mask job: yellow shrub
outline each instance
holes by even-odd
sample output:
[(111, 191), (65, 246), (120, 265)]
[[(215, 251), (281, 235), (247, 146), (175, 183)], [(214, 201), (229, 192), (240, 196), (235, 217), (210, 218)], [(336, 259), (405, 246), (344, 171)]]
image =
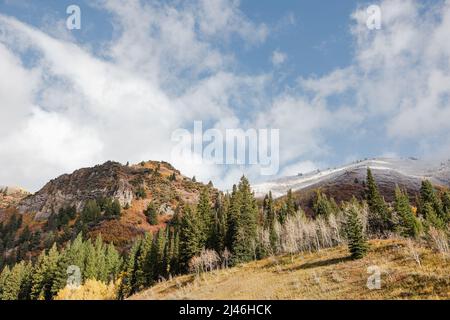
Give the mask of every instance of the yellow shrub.
[(67, 286), (58, 292), (57, 297), (56, 295), (55, 300), (113, 300), (117, 299), (117, 285), (112, 282), (109, 285), (99, 281), (89, 279), (84, 284), (77, 288)]

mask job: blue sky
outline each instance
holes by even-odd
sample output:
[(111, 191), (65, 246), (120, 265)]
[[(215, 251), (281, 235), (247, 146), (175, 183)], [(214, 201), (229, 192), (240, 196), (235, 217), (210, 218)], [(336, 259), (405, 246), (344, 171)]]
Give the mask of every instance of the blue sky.
[[(277, 176), (334, 166), (366, 157), (395, 156), (444, 159), (450, 150), (450, 124), (445, 120), (450, 114), (449, 97), (450, 32), (450, 6), (448, 1), (287, 1), (251, 0), (133, 1), (113, 0), (78, 1), (22, 1), (0, 0), (0, 68), (12, 74), (11, 78), (0, 83), (0, 158), (1, 164), (12, 169), (0, 175), (0, 184), (22, 185), (34, 191), (54, 176), (111, 159), (123, 162), (137, 162), (146, 159), (171, 161), (185, 173), (227, 188), (243, 173), (258, 181), (274, 178), (260, 175), (252, 166), (200, 166), (174, 161), (170, 157), (170, 134), (178, 128), (192, 129), (193, 121), (202, 119), (206, 126), (224, 130), (228, 128), (275, 128), (280, 130), (280, 170)], [(82, 30), (66, 30), (66, 8), (73, 3), (81, 8)], [(381, 10), (382, 30), (368, 30), (366, 8), (376, 4)]]

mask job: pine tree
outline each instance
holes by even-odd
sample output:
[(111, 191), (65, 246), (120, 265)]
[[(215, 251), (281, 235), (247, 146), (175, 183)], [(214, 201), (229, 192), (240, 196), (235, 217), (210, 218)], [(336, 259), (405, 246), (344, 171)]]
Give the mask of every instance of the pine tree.
[(346, 223), (345, 229), (348, 241), (349, 250), (353, 259), (358, 259), (363, 258), (366, 254), (368, 250), (368, 244), (363, 230), (363, 226), (358, 214), (358, 210), (355, 205), (351, 205), (347, 210)]
[(48, 252), (48, 255), (44, 250), (40, 255), (36, 266), (34, 270), (31, 289), (31, 298), (37, 300), (51, 300), (53, 294), (52, 290), (53, 282), (56, 277), (58, 267), (59, 253), (55, 243)]
[(214, 249), (216, 252), (220, 252), (224, 250), (225, 246), (227, 231), (227, 223), (228, 219), (227, 217), (227, 213), (229, 206), (229, 199), (228, 195), (219, 194), (216, 200), (214, 208), (214, 218), (213, 227), (211, 232), (211, 236), (207, 247)]
[(159, 277), (163, 275), (164, 271), (163, 270), (163, 265), (164, 249), (166, 242), (166, 234), (163, 229), (160, 229), (157, 233), (151, 249), (150, 260), (152, 261), (153, 271), (152, 269), (153, 277), (155, 281), (159, 279)]
[(179, 266), (180, 262), (179, 253), (179, 247), (180, 243), (179, 232), (176, 230), (175, 229), (174, 236), (174, 243), (172, 252), (172, 256), (171, 267), (170, 272), (173, 274), (180, 272), (180, 268)]
[(140, 290), (151, 284), (153, 277), (153, 261), (151, 261), (150, 256), (151, 251), (153, 242), (153, 236), (151, 233), (147, 233), (142, 241), (141, 248), (139, 252), (139, 255), (136, 259), (137, 266), (136, 267), (136, 289)]
[(445, 214), (445, 219), (443, 219), (447, 222), (450, 222), (450, 191), (447, 191), (443, 193), (442, 198), (443, 210)]
[(251, 190), (248, 180), (243, 175), (238, 187), (238, 191), (241, 195), (241, 206), (238, 220), (236, 222), (236, 233), (234, 234), (232, 246), (233, 262), (235, 264), (249, 261), (255, 258), (257, 241), (257, 221), (258, 211), (255, 199)]
[(188, 263), (191, 258), (200, 253), (203, 248), (203, 237), (200, 224), (198, 215), (195, 209), (196, 208), (186, 207), (183, 215), (181, 221), (179, 233), (180, 245), (179, 243), (180, 263), (180, 267), (182, 271), (187, 271), (188, 267)]
[(95, 279), (106, 283), (108, 276), (106, 268), (106, 262), (105, 257), (106, 251), (106, 247), (104, 246), (102, 238), (100, 233), (100, 235), (98, 235), (95, 242), (94, 247), (96, 266), (96, 272)]
[(420, 202), (419, 213), (423, 215), (426, 219), (426, 212), (425, 207), (427, 203), (431, 205), (435, 214), (442, 220), (445, 216), (442, 204), (440, 200), (437, 196), (436, 192), (433, 186), (429, 180), (424, 180), (421, 185), (420, 194)]
[(372, 174), (372, 173), (369, 167), (367, 170), (367, 184), (366, 197), (369, 208), (369, 214), (368, 218), (369, 228), (372, 233), (376, 234), (381, 235), (388, 231), (392, 231), (393, 227), (391, 216), (387, 205), (383, 198), (378, 191), (378, 187)]
[(122, 280), (119, 289), (119, 299), (123, 299), (129, 296), (135, 292), (137, 288), (136, 287), (137, 258), (139, 258), (142, 241), (142, 239), (136, 239), (129, 253), (124, 267), (124, 271), (122, 276)]
[(444, 222), (439, 216), (436, 212), (432, 203), (428, 202), (427, 202), (423, 205), (422, 210), (422, 212), (425, 217), (425, 226), (429, 228), (431, 226), (432, 226), (438, 229), (443, 229), (445, 228), (445, 224)]
[(27, 276), (27, 265), (23, 261), (14, 265), (14, 266), (8, 274), (2, 285), (2, 289), (1, 300), (18, 300), (21, 294), (24, 281)]
[(269, 193), (265, 198), (263, 208), (265, 218), (264, 221), (264, 228), (269, 230), (270, 244), (271, 244), (272, 252), (276, 250), (278, 240), (278, 236), (275, 229), (276, 220), (276, 216), (275, 211), (273, 200), (272, 193), (270, 190)]
[(147, 207), (147, 208), (144, 212), (145, 216), (146, 215), (148, 223), (151, 225), (157, 225), (158, 223), (158, 215), (153, 203), (151, 202), (150, 202)]
[(205, 188), (203, 188), (200, 193), (199, 201), (197, 206), (197, 210), (201, 232), (201, 246), (204, 247), (208, 246), (210, 247), (212, 246), (213, 238), (212, 234), (213, 230), (212, 225), (213, 227), (213, 217), (214, 217), (208, 190)]
[(394, 206), (395, 210), (399, 217), (399, 223), (398, 228), (402, 236), (415, 238), (419, 235), (421, 227), (420, 223), (416, 217), (415, 217), (407, 194), (401, 191), (401, 190), (397, 185), (395, 192), (395, 201)]
[(296, 205), (294, 201), (292, 190), (293, 189), (289, 189), (287, 193), (286, 207), (286, 211), (288, 216), (293, 216), (295, 215), (297, 210)]
[(122, 265), (122, 259), (119, 253), (116, 249), (112, 243), (111, 243), (106, 246), (105, 260), (105, 265), (106, 273), (108, 277), (107, 281), (115, 281), (117, 278)]
[(87, 223), (94, 222), (98, 220), (101, 214), (101, 210), (96, 201), (97, 200), (88, 200), (86, 203), (84, 208), (83, 208), (81, 216), (83, 223)]
[(233, 185), (233, 189), (230, 200), (230, 203), (227, 215), (227, 232), (225, 240), (225, 246), (231, 249), (233, 245), (234, 238), (237, 233), (237, 225), (240, 218), (240, 214), (242, 203), (242, 195), (238, 190), (236, 185)]
[(3, 292), (9, 277), (11, 271), (8, 265), (6, 265), (3, 269), (0, 274), (0, 300), (4, 300), (3, 297)]
[(327, 196), (318, 190), (316, 192), (316, 197), (313, 208), (316, 215), (318, 216), (322, 216), (327, 217), (331, 214), (332, 214), (333, 209), (331, 203), (328, 199)]

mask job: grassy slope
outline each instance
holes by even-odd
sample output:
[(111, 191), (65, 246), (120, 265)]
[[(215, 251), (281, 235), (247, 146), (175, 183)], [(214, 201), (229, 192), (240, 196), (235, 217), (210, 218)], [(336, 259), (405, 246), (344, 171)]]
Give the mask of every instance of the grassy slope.
[[(371, 251), (364, 259), (355, 261), (348, 259), (347, 247), (340, 247), (323, 250), (317, 253), (270, 258), (250, 263), (226, 270), (221, 270), (199, 276), (185, 275), (160, 283), (149, 289), (135, 295), (130, 299), (450, 299), (450, 261), (424, 247), (414, 247), (420, 256), (420, 264), (413, 258), (412, 251), (405, 240), (371, 240)], [(366, 285), (368, 275), (367, 268), (372, 265), (380, 266), (382, 283), (380, 290), (369, 290)]]

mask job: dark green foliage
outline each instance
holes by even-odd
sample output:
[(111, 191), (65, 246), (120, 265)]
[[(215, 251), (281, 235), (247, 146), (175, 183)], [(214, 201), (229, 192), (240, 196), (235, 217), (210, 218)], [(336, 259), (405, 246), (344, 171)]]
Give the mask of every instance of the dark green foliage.
[(101, 209), (98, 204), (96, 200), (88, 200), (85, 205), (83, 209), (81, 214), (81, 218), (84, 224), (86, 224), (92, 222), (97, 222), (100, 217), (101, 213)]
[(368, 219), (369, 231), (373, 234), (381, 236), (387, 232), (393, 230), (393, 226), (392, 219), (389, 209), (384, 199), (379, 192), (378, 187), (372, 174), (372, 173), (369, 167), (367, 170), (367, 181), (366, 198), (369, 208), (369, 214)]
[(121, 208), (122, 210), (120, 203), (118, 199), (106, 198), (101, 198), (96, 200), (99, 207), (105, 218), (113, 219), (118, 218), (120, 218), (121, 214)]
[(395, 200), (394, 207), (397, 214), (399, 218), (399, 223), (397, 226), (399, 233), (403, 236), (416, 238), (419, 234), (421, 230), (421, 226), (419, 220), (415, 216), (409, 201), (408, 195), (404, 192), (397, 186), (395, 192)]
[(140, 188), (139, 186), (135, 192), (135, 195), (137, 199), (145, 199), (146, 197), (146, 192), (144, 188), (145, 187), (140, 186)]
[(7, 267), (4, 269), (0, 275), (0, 300), (17, 300), (22, 299), (28, 295), (30, 290), (30, 283), (32, 268), (30, 263), (26, 263), (23, 261), (13, 266), (11, 270)]
[(213, 222), (215, 218), (212, 207), (208, 189), (207, 188), (203, 188), (200, 193), (199, 201), (197, 207), (198, 218), (199, 222), (201, 238), (201, 242), (204, 247), (213, 247), (214, 237), (213, 238), (214, 226)]
[(296, 214), (298, 208), (294, 201), (292, 191), (290, 188), (287, 193), (286, 199), (279, 216), (280, 223), (284, 223), (286, 220), (287, 216), (292, 216)]
[(369, 247), (363, 230), (363, 226), (361, 221), (358, 215), (358, 210), (356, 205), (351, 205), (348, 209), (346, 213), (346, 234), (348, 241), (348, 245), (351, 256), (354, 259), (358, 259), (363, 258), (366, 254)]
[(437, 228), (444, 228), (447, 220), (447, 215), (445, 209), (445, 207), (437, 195), (436, 191), (430, 181), (424, 180), (422, 183), (420, 191), (420, 201), (418, 210), (420, 214), (424, 217), (427, 226), (433, 226)]
[(233, 242), (231, 247), (233, 256), (232, 261), (235, 264), (249, 261), (255, 258), (255, 254), (257, 237), (257, 221), (258, 211), (255, 199), (251, 191), (249, 181), (244, 177), (242, 177), (237, 190), (240, 195), (239, 199), (237, 217), (235, 214), (236, 221), (234, 222), (235, 228), (232, 238)]
[(122, 299), (128, 297), (136, 291), (137, 281), (137, 277), (136, 279), (138, 264), (138, 260), (140, 253), (142, 243), (142, 239), (137, 239), (134, 243), (129, 253), (124, 267), (124, 271), (122, 275), (123, 276), (119, 290), (119, 298)]
[(427, 202), (423, 205), (422, 209), (422, 213), (425, 217), (425, 226), (428, 227), (432, 226), (439, 229), (444, 229), (445, 225), (444, 221), (441, 218), (436, 212), (432, 203), (428, 202)]
[(442, 198), (443, 210), (445, 214), (445, 219), (443, 219), (447, 222), (450, 222), (450, 191), (447, 191), (442, 194)]
[[(0, 282), (0, 292), (7, 292), (7, 296), (2, 296), (3, 299), (40, 299), (51, 300), (67, 283), (68, 275), (67, 271), (69, 266), (75, 266), (79, 268), (82, 276), (81, 280), (94, 279), (105, 282), (116, 279), (118, 275), (121, 265), (121, 259), (118, 253), (112, 244), (105, 246), (100, 236), (93, 245), (90, 240), (83, 242), (81, 234), (72, 243), (68, 243), (65, 248), (59, 250), (55, 243), (48, 251), (42, 251), (36, 262), (32, 266), (31, 262), (26, 263), (23, 261), (15, 265), (12, 269), (6, 268), (3, 270)], [(11, 276), (6, 277), (6, 273)]]
[(219, 195), (216, 200), (214, 207), (213, 225), (208, 243), (208, 247), (213, 249), (217, 252), (221, 252), (225, 249), (226, 245), (226, 238), (228, 226), (227, 224), (228, 218), (228, 212), (230, 201), (229, 195)]
[(433, 186), (429, 180), (424, 180), (421, 185), (420, 194), (420, 198), (419, 213), (426, 217), (425, 207), (427, 203), (431, 204), (435, 213), (441, 218), (445, 217), (444, 216), (444, 212), (441, 200), (439, 199)]
[(180, 269), (184, 271), (188, 271), (188, 264), (190, 259), (194, 256), (200, 253), (203, 248), (205, 244), (205, 236), (202, 232), (202, 228), (199, 216), (196, 209), (190, 207), (186, 207), (183, 215), (181, 219), (180, 228), (180, 233), (179, 237), (180, 241), (179, 249), (180, 255)]
[(152, 225), (157, 225), (158, 223), (158, 215), (153, 203), (154, 202), (150, 202), (147, 207), (147, 208), (144, 212), (144, 213), (147, 218), (148, 223)]
[(276, 243), (278, 242), (278, 238), (277, 234), (275, 230), (276, 216), (273, 199), (271, 190), (270, 192), (269, 190), (269, 194), (265, 196), (264, 202), (263, 205), (263, 212), (264, 220), (263, 224), (264, 228), (269, 230), (270, 239), (270, 243), (273, 251), (274, 249), (275, 251)]
[(316, 194), (316, 198), (313, 207), (314, 211), (316, 215), (321, 216), (327, 217), (333, 213), (335, 209), (334, 210), (333, 205), (332, 203), (325, 194), (324, 194), (318, 190), (317, 190)]

